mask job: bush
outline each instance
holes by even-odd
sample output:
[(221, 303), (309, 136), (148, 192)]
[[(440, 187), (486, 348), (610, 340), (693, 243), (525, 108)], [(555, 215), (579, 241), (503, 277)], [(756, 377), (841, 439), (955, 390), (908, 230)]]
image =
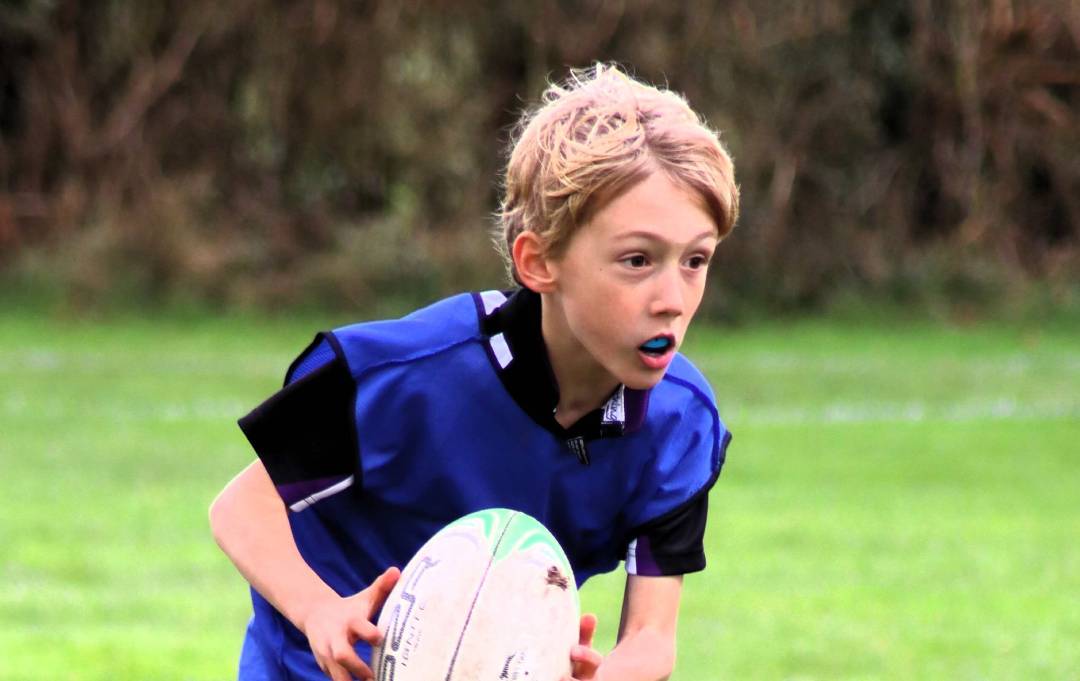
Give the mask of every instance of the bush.
[(455, 288), (499, 285), (499, 265), (486, 240), (508, 126), (549, 80), (598, 59), (622, 62), (643, 78), (682, 91), (722, 134), (735, 159), (743, 196), (742, 222), (721, 251), (705, 311), (715, 316), (739, 316), (749, 309), (812, 310), (855, 296), (917, 305), (933, 300), (992, 308), (1004, 287), (1074, 294), (1080, 270), (1080, 44), (1080, 21), (1068, 2), (885, 3), (849, 0), (715, 7), (709, 3), (494, 2), (422, 3), (245, 0), (233, 3), (22, 0), (0, 9), (0, 263), (10, 281), (49, 261), (53, 286), (78, 305), (131, 296), (148, 302), (187, 299), (246, 307), (317, 302), (361, 307), (431, 297)]

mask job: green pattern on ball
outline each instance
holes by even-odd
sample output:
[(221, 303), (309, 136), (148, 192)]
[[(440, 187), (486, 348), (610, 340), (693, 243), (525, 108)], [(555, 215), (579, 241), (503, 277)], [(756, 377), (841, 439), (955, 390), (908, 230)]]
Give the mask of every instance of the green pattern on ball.
[(482, 535), (489, 546), (495, 546), (495, 551), (492, 560), (496, 563), (504, 560), (512, 554), (534, 552), (539, 554), (539, 560), (555, 566), (575, 587), (573, 591), (576, 601), (578, 596), (572, 568), (564, 551), (553, 535), (537, 520), (525, 513), (503, 508), (490, 508), (468, 514), (449, 524), (447, 529), (462, 525), (479, 525), (482, 529)]
[(500, 513), (500, 525), (505, 527), (493, 558), (493, 564), (507, 559), (510, 555), (533, 553), (538, 561), (549, 565), (558, 569), (562, 576), (566, 578), (575, 603), (580, 607), (579, 595), (577, 591), (573, 570), (563, 549), (553, 535), (538, 521), (525, 513), (501, 509), (492, 509)]
[(493, 546), (497, 540), (502, 528), (508, 520), (509, 515), (514, 512), (506, 509), (493, 508), (474, 512), (464, 516), (448, 524), (446, 528), (453, 528), (458, 526), (479, 524), (482, 536), (489, 546)]

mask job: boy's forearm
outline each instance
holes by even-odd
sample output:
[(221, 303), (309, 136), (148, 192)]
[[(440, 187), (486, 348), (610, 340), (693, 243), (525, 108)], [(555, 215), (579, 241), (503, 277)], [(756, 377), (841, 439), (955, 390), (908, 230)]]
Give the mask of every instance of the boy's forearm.
[(276, 495), (261, 465), (257, 461), (230, 482), (214, 502), (210, 510), (210, 523), (216, 541), (247, 581), (282, 614), (301, 630), (312, 607), (328, 599), (340, 597), (305, 562), (295, 544), (284, 505)]
[(598, 671), (598, 679), (624, 681), (663, 681), (669, 678), (674, 668), (675, 656), (675, 642), (666, 634), (646, 627), (622, 638), (610, 654), (606, 656)]

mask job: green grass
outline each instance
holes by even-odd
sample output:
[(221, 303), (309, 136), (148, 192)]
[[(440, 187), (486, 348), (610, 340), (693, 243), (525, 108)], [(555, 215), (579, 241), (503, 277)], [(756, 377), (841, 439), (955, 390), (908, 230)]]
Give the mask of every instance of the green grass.
[[(737, 330), (697, 329), (687, 349), (715, 386), (722, 413), (735, 434), (724, 473), (713, 494), (708, 538), (709, 570), (686, 578), (677, 679), (1080, 679), (1080, 335), (1075, 328), (986, 326), (957, 329), (924, 325), (805, 322)], [(114, 320), (107, 324), (59, 322), (8, 311), (0, 319), (0, 679), (232, 679), (248, 608), (245, 585), (210, 540), (205, 509), (220, 487), (251, 457), (233, 420), (275, 388), (292, 355), (306, 344), (319, 322), (240, 319)], [(601, 615), (600, 646), (611, 646), (621, 592), (621, 574), (591, 581), (582, 594), (586, 606)]]

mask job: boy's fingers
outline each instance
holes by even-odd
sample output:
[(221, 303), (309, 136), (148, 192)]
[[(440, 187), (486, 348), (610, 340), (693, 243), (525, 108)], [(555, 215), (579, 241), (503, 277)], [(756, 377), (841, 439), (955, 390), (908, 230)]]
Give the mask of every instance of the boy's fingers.
[(333, 681), (352, 681), (351, 677), (345, 669), (334, 663), (330, 662), (325, 664), (320, 665), (324, 673)]
[(368, 588), (368, 596), (370, 605), (368, 615), (369, 616), (381, 607), (397, 582), (400, 577), (400, 570), (396, 567), (390, 567), (379, 576)]
[(379, 645), (382, 641), (382, 637), (381, 633), (376, 625), (365, 618), (360, 617), (356, 617), (350, 621), (349, 626), (354, 641), (358, 639), (366, 642), (371, 645)]
[(585, 646), (591, 646), (594, 634), (597, 627), (597, 617), (593, 614), (586, 614), (581, 617), (580, 625), (579, 644)]
[(593, 678), (602, 662), (602, 656), (595, 650), (590, 647), (583, 645), (578, 645), (571, 649), (571, 659), (574, 679), (585, 681)]
[(331, 678), (335, 681), (340, 681), (334, 673), (335, 669), (341, 673), (341, 681), (352, 681), (353, 677), (361, 679), (370, 679), (374, 676), (370, 668), (356, 653), (352, 646), (344, 643), (337, 646), (331, 646), (331, 660), (326, 664), (331, 671)]
[(570, 653), (573, 681), (582, 681), (593, 679), (603, 659), (601, 655), (591, 647), (597, 624), (597, 617), (592, 614), (586, 614), (581, 617), (579, 628), (579, 644), (572, 647)]

